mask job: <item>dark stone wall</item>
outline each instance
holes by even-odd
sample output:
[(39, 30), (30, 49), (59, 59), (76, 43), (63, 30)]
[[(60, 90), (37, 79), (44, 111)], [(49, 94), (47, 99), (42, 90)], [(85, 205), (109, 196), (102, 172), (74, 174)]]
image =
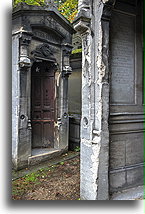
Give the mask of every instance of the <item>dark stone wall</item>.
[(68, 100), (69, 118), (69, 148), (70, 150), (74, 150), (75, 148), (80, 146), (80, 129), (81, 111), (81, 96), (82, 78), (82, 53), (75, 53), (77, 54), (72, 54), (70, 58), (70, 62), (72, 69), (72, 73), (69, 78), (68, 83)]

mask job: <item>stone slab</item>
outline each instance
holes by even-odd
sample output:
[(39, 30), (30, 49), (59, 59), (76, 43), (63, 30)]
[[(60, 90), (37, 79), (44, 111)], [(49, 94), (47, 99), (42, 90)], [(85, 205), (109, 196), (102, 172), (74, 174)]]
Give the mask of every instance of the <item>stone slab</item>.
[(135, 188), (132, 188), (125, 190), (121, 192), (119, 192), (115, 194), (111, 197), (111, 200), (137, 200), (141, 199), (142, 201), (144, 194), (144, 188), (143, 186), (139, 186)]

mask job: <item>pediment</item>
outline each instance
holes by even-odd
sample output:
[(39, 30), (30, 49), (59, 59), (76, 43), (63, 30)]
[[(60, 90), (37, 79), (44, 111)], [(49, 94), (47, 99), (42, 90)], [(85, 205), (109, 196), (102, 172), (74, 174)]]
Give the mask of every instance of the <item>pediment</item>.
[(38, 46), (37, 46), (35, 50), (31, 52), (31, 53), (33, 57), (33, 58), (37, 59), (46, 60), (52, 62), (56, 62), (56, 60), (48, 44), (43, 44)]

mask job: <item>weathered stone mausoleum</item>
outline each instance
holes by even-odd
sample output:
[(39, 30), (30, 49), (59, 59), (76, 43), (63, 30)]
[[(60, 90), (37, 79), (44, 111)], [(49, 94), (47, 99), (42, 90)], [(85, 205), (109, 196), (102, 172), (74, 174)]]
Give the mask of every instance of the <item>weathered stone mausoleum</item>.
[(68, 121), (68, 78), (71, 71), (69, 60), (72, 48), (71, 43), (71, 38), (74, 31), (69, 22), (62, 16), (60, 14), (52, 1), (46, 0), (47, 5), (45, 7), (31, 6), (24, 4), (19, 4), (13, 11), (12, 48), (12, 155), (13, 165), (15, 169), (19, 169), (46, 159), (59, 154), (67, 150), (68, 148)]
[(114, 193), (127, 189), (143, 185), (143, 92), (143, 0), (79, 0), (79, 7), (78, 15), (74, 23), (74, 28), (81, 34), (83, 50), (82, 53), (82, 108), (81, 131), (81, 200), (109, 200), (114, 198)]

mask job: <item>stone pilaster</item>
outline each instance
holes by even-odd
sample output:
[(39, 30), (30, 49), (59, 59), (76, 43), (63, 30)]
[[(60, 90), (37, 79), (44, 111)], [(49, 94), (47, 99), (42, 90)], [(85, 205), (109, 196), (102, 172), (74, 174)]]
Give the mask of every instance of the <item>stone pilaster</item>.
[[(31, 136), (30, 105), (30, 91), (31, 83), (30, 85), (31, 79), (31, 62), (29, 56), (29, 47), (28, 49), (31, 39), (31, 37), (29, 33), (19, 31), (16, 35), (14, 33), (13, 37), (17, 43), (17, 47), (15, 43), (14, 44), (13, 50), (14, 50), (18, 47), (17, 57), (13, 54), (13, 58), (14, 64), (13, 62), (14, 71), (13, 76), (14, 80), (13, 85), (13, 91), (18, 94), (15, 97), (13, 94), (13, 105), (15, 109), (16, 107), (17, 113), (16, 113), (14, 108), (12, 112), (13, 124), (13, 129), (15, 128), (18, 130), (12, 132), (13, 138), (13, 147), (15, 154), (14, 156), (13, 154), (13, 164), (15, 169), (19, 169), (20, 168), (28, 165), (28, 158), (31, 154)], [(17, 70), (15, 66), (15, 64), (17, 66)]]
[(79, 6), (78, 15), (74, 23), (75, 30), (76, 30), (81, 34), (82, 40), (82, 109), (81, 132), (81, 200), (109, 200), (108, 181), (109, 153), (109, 132), (108, 128), (109, 106), (109, 77), (108, 73), (109, 71), (108, 67), (109, 37), (109, 15), (107, 11), (106, 6), (107, 1), (91, 1), (83, 0), (79, 2)]
[[(69, 125), (68, 108), (68, 80), (70, 73), (71, 75), (72, 69), (70, 66), (70, 56), (72, 48), (69, 43), (68, 45), (67, 43), (62, 45), (62, 62), (61, 71), (60, 86), (59, 95), (60, 99), (59, 104), (59, 119), (58, 123), (60, 124), (59, 133), (60, 140), (59, 144), (60, 148), (66, 146), (64, 147), (68, 148), (68, 144), (64, 145), (64, 142), (67, 142), (69, 129)], [(62, 127), (63, 124), (63, 129)]]

